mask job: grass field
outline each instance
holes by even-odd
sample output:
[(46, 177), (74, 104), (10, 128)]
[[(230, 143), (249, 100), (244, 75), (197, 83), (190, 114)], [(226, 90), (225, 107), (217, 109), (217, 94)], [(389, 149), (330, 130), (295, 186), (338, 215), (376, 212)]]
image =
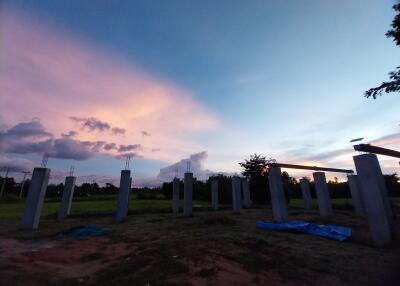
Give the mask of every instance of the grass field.
[[(396, 237), (391, 245), (385, 248), (371, 247), (368, 225), (365, 218), (356, 217), (348, 206), (349, 200), (334, 200), (334, 205), (340, 207), (334, 210), (334, 216), (328, 220), (323, 220), (319, 217), (318, 210), (306, 211), (301, 208), (302, 200), (291, 200), (290, 218), (352, 227), (353, 235), (349, 241), (340, 242), (323, 238), (295, 233), (266, 231), (255, 228), (255, 222), (260, 219), (272, 220), (270, 205), (243, 211), (234, 215), (230, 209), (221, 211), (195, 211), (193, 217), (187, 218), (164, 212), (156, 213), (137, 213), (129, 215), (125, 222), (116, 224), (113, 216), (72, 217), (62, 221), (49, 217), (43, 219), (37, 231), (27, 231), (20, 228), (20, 217), (24, 203), (1, 203), (1, 210), (8, 206), (8, 218), (0, 218), (0, 285), (55, 285), (59, 286), (80, 285), (96, 286), (159, 285), (169, 286), (176, 285), (212, 285), (216, 286), (263, 285), (289, 286), (294, 285), (399, 285), (400, 242)], [(58, 235), (76, 227), (88, 224), (92, 224), (112, 230), (109, 235), (84, 239), (58, 240)], [(111, 210), (115, 207), (115, 200), (95, 199), (74, 201), (74, 211)], [(156, 208), (160, 210), (170, 207), (167, 200), (148, 201), (132, 200), (131, 208)], [(46, 202), (45, 210), (49, 216), (57, 210), (57, 202)], [(398, 232), (400, 228), (397, 222), (395, 228)], [(394, 206), (394, 211), (398, 212), (400, 208)]]
[[(72, 208), (71, 212), (74, 214), (94, 212), (113, 212), (116, 208), (116, 196), (108, 195), (85, 198), (75, 198), (72, 204)], [(135, 211), (144, 211), (155, 212), (158, 210), (168, 211), (171, 206), (171, 202), (168, 200), (138, 200), (133, 197), (130, 202), (130, 210)], [(15, 219), (22, 218), (25, 202), (25, 200), (13, 200), (11, 201), (0, 201), (0, 219)], [(49, 218), (55, 218), (59, 207), (59, 199), (47, 199), (44, 204), (42, 212), (42, 216), (44, 219)], [(347, 198), (340, 198), (338, 199), (332, 199), (332, 202), (334, 209), (351, 209), (351, 199)], [(300, 199), (290, 199), (290, 206), (294, 208), (303, 208), (303, 201)], [(204, 201), (194, 201), (193, 204), (199, 206), (206, 207), (210, 207), (210, 202)], [(393, 204), (400, 206), (400, 198), (392, 198), (391, 200)], [(313, 200), (314, 207), (317, 208), (317, 204), (316, 200)], [(223, 207), (230, 208), (229, 204)]]
[[(100, 196), (102, 197), (81, 198), (77, 198), (73, 201), (72, 206), (71, 213), (75, 214), (91, 212), (108, 212), (115, 211), (117, 203), (116, 202), (117, 200), (115, 196)], [(11, 219), (22, 218), (24, 208), (25, 204), (25, 200), (21, 200), (19, 201), (4, 201), (0, 202), (0, 219)], [(168, 210), (171, 206), (171, 202), (168, 200), (137, 200), (133, 198), (130, 202), (130, 210)], [(59, 205), (60, 204), (58, 200), (50, 199), (45, 201), (42, 212), (42, 218), (54, 218), (58, 211)], [(193, 204), (203, 206), (210, 206), (210, 202), (200, 201), (194, 201)]]

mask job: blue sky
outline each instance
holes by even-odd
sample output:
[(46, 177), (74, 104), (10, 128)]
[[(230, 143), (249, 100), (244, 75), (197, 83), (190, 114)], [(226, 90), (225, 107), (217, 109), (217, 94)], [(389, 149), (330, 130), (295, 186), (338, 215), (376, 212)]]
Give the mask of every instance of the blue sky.
[[(17, 1), (3, 1), (2, 15), (12, 14), (16, 21), (26, 17), (40, 27), (48, 27), (56, 35), (64, 35), (75, 42), (83, 43), (110, 60), (120, 62), (169, 85), (189, 92), (191, 100), (205, 110), (199, 118), (215, 117), (217, 127), (205, 127), (197, 132), (176, 131), (181, 141), (191, 142), (174, 153), (171, 149), (168, 155), (144, 155), (136, 161), (137, 171), (143, 178), (157, 175), (160, 168), (205, 150), (208, 155), (201, 168), (216, 171), (239, 172), (237, 162), (255, 151), (289, 163), (309, 162), (340, 167), (352, 167), (350, 138), (365, 136), (367, 143), (385, 136), (399, 133), (399, 95), (389, 94), (375, 100), (363, 98), (363, 92), (387, 79), (387, 74), (400, 63), (399, 49), (385, 35), (394, 16), (393, 1), (366, 0), (286, 1)], [(110, 175), (123, 164), (108, 155), (100, 154), (79, 163), (82, 172)], [(4, 130), (28, 118), (26, 117), (8, 116), (4, 113)], [(55, 159), (48, 161), (57, 169), (65, 169), (70, 162)], [(397, 163), (389, 160), (383, 164), (388, 171), (393, 171)], [(192, 112), (188, 112), (179, 119), (190, 125)], [(335, 156), (347, 148), (346, 158)], [(41, 154), (29, 155), (23, 154), (25, 158), (38, 158)], [(45, 127), (55, 131), (46, 125), (46, 118), (40, 118)], [(88, 117), (100, 117), (89, 113)], [(325, 158), (328, 152), (333, 157)]]

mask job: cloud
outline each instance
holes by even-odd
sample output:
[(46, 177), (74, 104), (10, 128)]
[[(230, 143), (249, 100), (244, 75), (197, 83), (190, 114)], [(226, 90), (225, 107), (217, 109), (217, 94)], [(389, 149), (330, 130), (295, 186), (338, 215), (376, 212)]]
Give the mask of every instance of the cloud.
[(148, 132), (143, 130), (141, 132), (142, 136), (150, 136), (152, 135)]
[(399, 148), (400, 144), (400, 133), (393, 133), (373, 140), (371, 141), (371, 145), (375, 145), (388, 148), (392, 146), (394, 148)]
[(111, 150), (115, 150), (117, 149), (117, 145), (114, 143), (108, 143), (106, 144), (105, 144), (103, 148), (108, 151)]
[(130, 158), (143, 158), (143, 156), (136, 152), (125, 152), (127, 153), (120, 154), (113, 156), (117, 159), (125, 159), (129, 157)]
[[(146, 136), (146, 144), (153, 146), (162, 146), (162, 152), (153, 152), (149, 149), (143, 149), (142, 154), (148, 159), (154, 159), (172, 162), (197, 148), (202, 148), (191, 135), (215, 131), (220, 126), (217, 117), (195, 98), (192, 92), (183, 88), (168, 80), (157, 77), (144, 72), (131, 61), (120, 58), (96, 45), (72, 34), (43, 17), (39, 20), (15, 8), (4, 7), (0, 21), (0, 52), (1, 56), (0, 87), (2, 99), (7, 105), (0, 105), (0, 112), (3, 124), (12, 125), (27, 118), (39, 117), (51, 134), (60, 134), (66, 130), (73, 130), (77, 124), (87, 132), (81, 132), (73, 138), (82, 141), (111, 141), (119, 145), (128, 145), (144, 138), (141, 131), (145, 130), (152, 136)], [(71, 112), (73, 110), (74, 120), (70, 120)]]
[(125, 134), (126, 130), (123, 128), (122, 128), (115, 127), (111, 129), (112, 133), (115, 134), (121, 134), (121, 135)]
[(121, 135), (125, 134), (126, 130), (123, 128), (116, 127), (112, 127), (109, 123), (105, 122), (93, 117), (85, 118), (81, 118), (73, 116), (70, 116), (70, 119), (75, 122), (79, 124), (82, 129), (87, 130), (90, 132), (95, 131), (103, 132), (106, 131), (110, 131), (112, 134), (117, 135)]
[(102, 132), (110, 129), (111, 127), (109, 124), (98, 119), (92, 117), (88, 118), (81, 118), (73, 116), (71, 116), (70, 119), (75, 122), (79, 124), (81, 124), (80, 125), (82, 129), (86, 129), (91, 132), (92, 131), (98, 131)]
[(62, 138), (54, 140), (53, 144), (46, 153), (50, 156), (48, 157), (63, 159), (86, 160), (93, 157), (105, 143), (103, 142), (91, 142), (75, 140), (70, 138)]
[(4, 171), (8, 168), (10, 172), (32, 171), (35, 166), (35, 163), (29, 160), (21, 158), (10, 158), (3, 155), (0, 155), (0, 171)]
[(328, 151), (322, 152), (318, 152), (314, 154), (309, 154), (305, 156), (304, 155), (304, 160), (311, 161), (319, 161), (317, 162), (323, 161), (327, 162), (335, 160), (339, 157), (343, 156), (347, 156), (351, 157), (354, 153), (354, 150), (350, 147), (348, 148), (339, 149)]
[(162, 168), (157, 176), (157, 181), (162, 182), (171, 181), (175, 176), (182, 177), (187, 170), (188, 164), (189, 162), (190, 168), (190, 172), (193, 172), (194, 176), (201, 180), (207, 179), (211, 174), (215, 174), (212, 171), (203, 169), (203, 162), (207, 159), (208, 155), (206, 151), (201, 152), (197, 153), (191, 155), (187, 158), (180, 160), (180, 161), (166, 167)]
[[(63, 159), (86, 160), (93, 157), (97, 153), (101, 152), (104, 150), (113, 150), (117, 149), (116, 144), (98, 140), (96, 141), (79, 140), (72, 138), (78, 134), (73, 131), (66, 133), (62, 133), (61, 138), (53, 138), (52, 134), (46, 131), (42, 125), (38, 125), (36, 121), (19, 123), (5, 131), (0, 133), (0, 151), (5, 153), (24, 154), (47, 154), (49, 157)], [(120, 146), (121, 152), (136, 150), (140, 150), (141, 146), (139, 143), (134, 145)], [(49, 139), (42, 139), (43, 136), (50, 137)]]
[(52, 148), (53, 140), (54, 139), (49, 139), (47, 140), (35, 142), (19, 141), (9, 141), (2, 150), (6, 153), (25, 154), (30, 154), (34, 153), (39, 154), (43, 154), (45, 153)]
[(0, 132), (0, 136), (10, 136), (18, 138), (35, 137), (52, 137), (52, 134), (46, 131), (40, 121), (32, 121), (30, 122), (23, 122), (19, 123), (6, 131), (6, 132), (2, 134)]
[(152, 147), (151, 152), (157, 152), (161, 150), (160, 148), (153, 148)]
[(71, 138), (77, 136), (79, 133), (75, 131), (70, 131), (66, 133), (62, 133), (61, 137), (66, 138)]
[(118, 149), (118, 152), (125, 152), (135, 150), (141, 150), (142, 148), (143, 147), (139, 144), (133, 144), (135, 145), (130, 144), (128, 145), (120, 145)]

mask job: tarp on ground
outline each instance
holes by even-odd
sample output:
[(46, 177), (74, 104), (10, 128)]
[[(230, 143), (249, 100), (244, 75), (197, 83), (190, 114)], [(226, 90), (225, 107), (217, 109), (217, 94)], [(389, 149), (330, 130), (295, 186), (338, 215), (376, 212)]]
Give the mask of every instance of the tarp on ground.
[(92, 237), (107, 235), (111, 232), (109, 229), (100, 227), (92, 224), (90, 225), (86, 225), (73, 228), (65, 232), (58, 234), (56, 238), (60, 240), (77, 239), (84, 239)]
[(291, 231), (304, 233), (323, 237), (333, 239), (340, 241), (343, 241), (350, 237), (352, 233), (352, 229), (348, 227), (339, 226), (335, 225), (322, 225), (299, 220), (282, 223), (276, 223), (265, 221), (257, 221), (256, 226), (261, 229), (277, 231)]

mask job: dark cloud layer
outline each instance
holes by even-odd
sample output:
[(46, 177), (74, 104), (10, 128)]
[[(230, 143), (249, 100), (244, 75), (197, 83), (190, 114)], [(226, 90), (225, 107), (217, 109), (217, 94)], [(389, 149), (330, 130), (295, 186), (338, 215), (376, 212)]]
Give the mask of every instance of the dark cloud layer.
[[(122, 145), (118, 146), (114, 143), (110, 143), (103, 141), (83, 141), (72, 138), (77, 135), (77, 131), (71, 131), (62, 134), (60, 138), (54, 138), (52, 134), (46, 131), (39, 121), (31, 121), (17, 124), (9, 129), (0, 133), (0, 151), (5, 153), (22, 154), (47, 154), (49, 157), (62, 159), (85, 160), (92, 158), (96, 153), (104, 151), (116, 151), (120, 153), (118, 156), (125, 156), (130, 155), (133, 157), (139, 157), (138, 151), (142, 149), (141, 144)], [(93, 121), (88, 126), (92, 126)], [(105, 126), (101, 124), (97, 126)]]
[(14, 141), (10, 140), (3, 149), (4, 152), (7, 153), (26, 154), (35, 153), (41, 154), (45, 152), (50, 149), (51, 149), (53, 143), (53, 139), (49, 139), (47, 140), (34, 142), (20, 141)]
[(6, 131), (5, 133), (0, 133), (0, 136), (12, 136), (17, 138), (36, 137), (52, 137), (52, 133), (46, 132), (43, 126), (40, 122), (35, 120), (36, 121), (27, 122), (23, 122), (19, 123)]

